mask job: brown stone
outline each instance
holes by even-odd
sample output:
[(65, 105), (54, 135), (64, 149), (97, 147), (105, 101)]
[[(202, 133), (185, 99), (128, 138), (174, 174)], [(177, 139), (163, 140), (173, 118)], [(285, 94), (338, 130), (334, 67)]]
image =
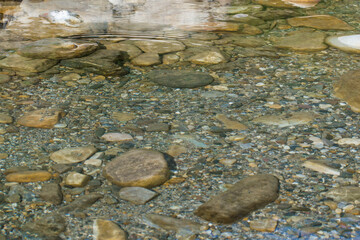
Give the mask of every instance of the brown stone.
[(60, 185), (55, 183), (47, 183), (42, 186), (39, 196), (40, 196), (40, 198), (47, 202), (49, 202), (56, 205), (61, 204), (63, 199), (63, 196)]
[(326, 35), (325, 33), (319, 32), (310, 32), (296, 31), (298, 32), (293, 32), (282, 38), (276, 39), (274, 43), (274, 46), (278, 48), (282, 48), (287, 49), (298, 51), (319, 51), (323, 50), (327, 48), (327, 46), (324, 42)]
[(143, 40), (139, 41), (136, 41), (133, 43), (143, 51), (147, 53), (154, 53), (161, 54), (173, 52), (181, 51), (185, 49), (185, 45), (182, 43), (178, 41), (170, 40)]
[(232, 187), (226, 191), (215, 196), (199, 207), (195, 212), (196, 215), (204, 219), (212, 222), (229, 224), (246, 216), (253, 211), (259, 209), (276, 200), (279, 194), (279, 181), (275, 176), (266, 174), (261, 174), (242, 179)]
[(165, 159), (163, 154), (157, 151), (149, 150), (138, 149), (136, 150), (132, 150), (121, 155), (117, 157), (112, 161), (106, 165), (103, 172), (106, 178), (110, 181), (117, 185), (125, 187), (140, 187), (151, 188), (163, 184), (169, 177), (169, 172), (168, 165)]
[(53, 128), (55, 124), (59, 121), (61, 117), (65, 116), (65, 114), (63, 111), (55, 109), (39, 109), (41, 110), (37, 110), (27, 113), (26, 112), (23, 116), (18, 119), (17, 123), (23, 126), (29, 127), (40, 128)]
[(221, 53), (217, 51), (207, 51), (197, 54), (189, 59), (190, 62), (201, 65), (214, 64), (223, 63), (227, 61), (224, 55)]
[(80, 162), (84, 161), (95, 153), (97, 150), (95, 147), (91, 146), (86, 146), (82, 147), (65, 148), (58, 151), (54, 152), (50, 155), (50, 159), (60, 164), (68, 164)]
[(220, 121), (224, 124), (225, 128), (229, 129), (240, 130), (246, 130), (247, 128), (247, 126), (237, 121), (232, 120), (228, 118), (223, 114), (217, 114), (215, 118)]
[(100, 219), (96, 219), (93, 226), (94, 236), (96, 240), (125, 240), (127, 239), (126, 232), (121, 229), (118, 225), (113, 222), (109, 220)]
[(0, 123), (6, 123), (4, 124), (11, 123), (12, 123), (13, 120), (11, 116), (7, 114), (3, 113), (0, 113)]
[(21, 56), (15, 53), (14, 53), (1, 60), (0, 61), (0, 67), (6, 69), (19, 72), (36, 73), (45, 71), (52, 67), (58, 63), (58, 60), (46, 59), (34, 59)]
[(52, 178), (52, 174), (46, 171), (39, 170), (35, 170), (33, 171), (21, 171), (13, 173), (6, 175), (6, 181), (11, 182), (18, 182), (22, 183), (33, 182), (46, 181)]
[(109, 44), (105, 44), (105, 47), (110, 50), (118, 50), (122, 51), (127, 52), (128, 56), (129, 54), (129, 59), (132, 59), (140, 55), (142, 52), (139, 48), (131, 44), (119, 43), (107, 43)]
[(69, 186), (76, 187), (83, 187), (87, 184), (90, 179), (90, 176), (76, 172), (71, 172), (66, 176), (65, 180), (65, 184)]
[(341, 99), (345, 101), (350, 105), (351, 109), (355, 112), (360, 112), (360, 93), (359, 95), (360, 89), (360, 70), (354, 70), (356, 71), (351, 71), (343, 75), (334, 85), (334, 93), (336, 97)]
[(345, 22), (335, 17), (328, 15), (315, 15), (311, 16), (296, 17), (288, 19), (287, 18), (288, 23), (292, 26), (297, 27), (309, 27), (317, 29), (326, 30), (353, 30), (354, 28), (349, 25)]
[(253, 3), (262, 5), (270, 7), (287, 8), (297, 8), (297, 7), (289, 3), (286, 3), (286, 1), (280, 0), (253, 0)]
[(161, 63), (159, 54), (157, 53), (147, 52), (149, 53), (144, 53), (132, 59), (131, 63), (138, 66), (149, 66), (156, 65)]
[(277, 221), (272, 219), (260, 219), (262, 220), (258, 220), (250, 221), (250, 227), (251, 229), (263, 232), (274, 232), (276, 229), (277, 225)]

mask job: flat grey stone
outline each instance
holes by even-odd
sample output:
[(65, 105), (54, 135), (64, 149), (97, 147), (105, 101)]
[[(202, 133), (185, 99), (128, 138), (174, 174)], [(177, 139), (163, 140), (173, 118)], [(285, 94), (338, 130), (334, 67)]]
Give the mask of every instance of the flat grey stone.
[(205, 86), (213, 82), (213, 77), (206, 73), (184, 70), (154, 70), (147, 74), (148, 79), (151, 81), (164, 86), (176, 88), (193, 88)]
[(135, 204), (139, 204), (140, 205), (144, 204), (152, 199), (158, 195), (156, 192), (149, 190), (145, 188), (139, 187), (124, 187), (126, 188), (122, 188), (119, 192), (119, 197), (124, 200), (126, 200)]

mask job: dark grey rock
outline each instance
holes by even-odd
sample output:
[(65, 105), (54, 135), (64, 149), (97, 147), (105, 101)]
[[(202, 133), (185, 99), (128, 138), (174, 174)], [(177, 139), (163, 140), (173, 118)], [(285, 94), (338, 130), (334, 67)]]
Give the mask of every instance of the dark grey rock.
[(42, 236), (53, 237), (57, 236), (66, 230), (66, 222), (64, 218), (59, 214), (55, 213), (51, 213), (53, 214), (44, 215), (36, 218), (32, 221), (28, 221), (22, 228), (23, 230), (31, 232), (38, 234)]
[(122, 188), (119, 192), (119, 197), (124, 200), (126, 200), (135, 204), (139, 204), (140, 205), (144, 204), (152, 199), (158, 195), (156, 192), (149, 190), (145, 188), (139, 187), (124, 187), (126, 188)]
[(111, 50), (101, 49), (90, 55), (84, 57), (62, 60), (60, 64), (68, 67), (77, 69), (81, 69), (88, 72), (105, 75), (114, 75), (121, 76), (126, 74), (130, 71), (125, 67), (123, 66), (124, 62), (128, 60), (128, 56), (126, 52), (115, 50)]
[(85, 195), (81, 196), (69, 204), (59, 209), (59, 212), (66, 213), (72, 212), (78, 210), (82, 210), (86, 208), (91, 206), (93, 204), (98, 200), (103, 197), (103, 195), (99, 193), (92, 193)]
[(164, 86), (176, 88), (194, 88), (198, 87), (205, 86), (213, 82), (213, 78), (209, 74), (201, 72), (192, 71), (184, 70), (154, 70), (147, 74), (148, 79), (151, 81)]
[(229, 189), (228, 190), (213, 197), (208, 201), (199, 207), (195, 212), (196, 215), (208, 221), (219, 223), (232, 223), (246, 216), (253, 211), (259, 209), (276, 200), (279, 194), (279, 181), (275, 176), (266, 174), (261, 174), (242, 179)]
[(39, 196), (40, 194), (40, 198), (47, 202), (57, 205), (62, 203), (63, 197), (63, 196), (60, 185), (55, 183), (47, 183), (42, 186)]

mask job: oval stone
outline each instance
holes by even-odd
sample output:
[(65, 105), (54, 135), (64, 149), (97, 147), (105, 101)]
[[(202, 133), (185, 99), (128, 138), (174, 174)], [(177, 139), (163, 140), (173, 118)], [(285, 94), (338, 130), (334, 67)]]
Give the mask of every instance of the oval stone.
[(22, 171), (8, 174), (5, 179), (9, 182), (18, 182), (23, 183), (34, 182), (45, 181), (49, 180), (52, 176), (53, 175), (49, 172), (40, 170), (36, 170), (32, 171)]
[(148, 79), (151, 81), (164, 86), (176, 88), (194, 88), (198, 87), (205, 86), (213, 82), (213, 78), (209, 74), (201, 72), (190, 71), (186, 70), (154, 70), (147, 74)]
[(170, 172), (169, 171), (168, 165), (163, 154), (157, 151), (152, 150), (136, 149), (125, 153), (117, 157), (112, 161), (106, 165), (103, 171), (104, 176), (110, 181), (115, 184), (120, 186), (127, 187), (140, 187), (151, 188), (162, 184), (168, 180)]

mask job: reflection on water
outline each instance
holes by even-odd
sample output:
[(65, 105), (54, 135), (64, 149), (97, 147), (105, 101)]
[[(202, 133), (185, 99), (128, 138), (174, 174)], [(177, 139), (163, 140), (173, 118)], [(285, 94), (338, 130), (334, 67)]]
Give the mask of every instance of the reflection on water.
[[(224, 18), (224, 12), (219, 10), (223, 6), (228, 5), (228, 0), (213, 1), (179, 0), (81, 0), (77, 1), (69, 0), (51, 0), (45, 1), (23, 0), (19, 5), (6, 11), (3, 16), (4, 22), (11, 20), (6, 28), (13, 31), (23, 29), (25, 37), (36, 38), (36, 32), (39, 32), (38, 38), (41, 38), (41, 31), (52, 32), (57, 36), (109, 33), (131, 35), (160, 35), (165, 33), (172, 35), (181, 36), (184, 29), (191, 29), (192, 27), (207, 26), (211, 23)], [(25, 34), (30, 31), (34, 33), (31, 34)], [(6, 6), (1, 1), (2, 7)], [(11, 19), (6, 17), (11, 15)]]

